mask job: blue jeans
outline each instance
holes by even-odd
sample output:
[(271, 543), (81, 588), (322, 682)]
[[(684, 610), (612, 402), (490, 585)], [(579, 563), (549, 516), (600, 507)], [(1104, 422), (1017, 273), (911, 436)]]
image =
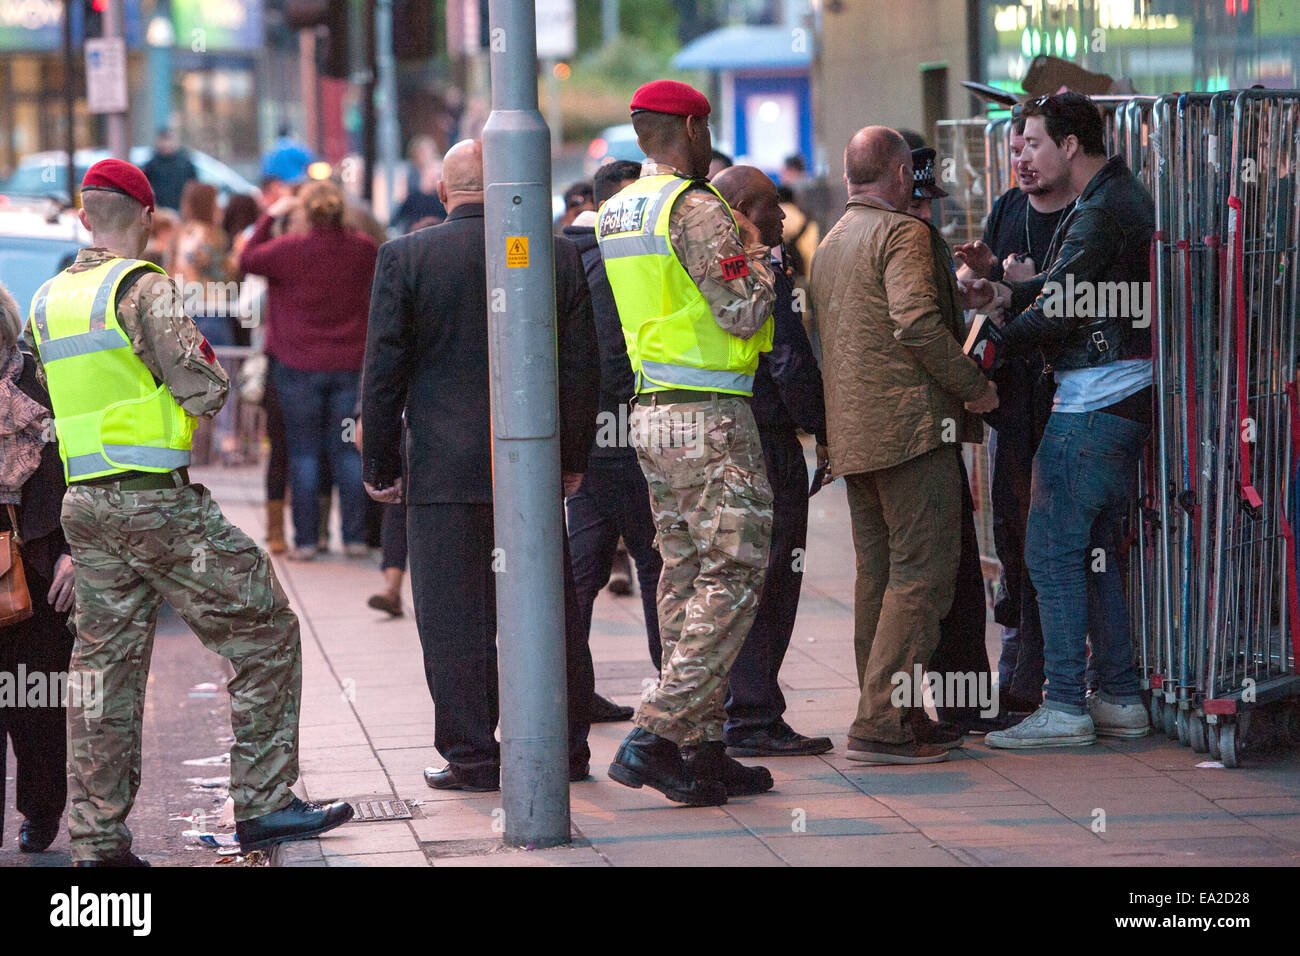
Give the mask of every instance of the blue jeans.
[(362, 464), (354, 442), (344, 440), (344, 420), (354, 417), (358, 394), (360, 373), (356, 371), (302, 371), (272, 359), (272, 373), (278, 398), (283, 412), (288, 451), (291, 506), (295, 540), (297, 547), (314, 547), (318, 542), (319, 516), (317, 497), (320, 484), (320, 460), (327, 457), (339, 494), (344, 544), (363, 543), (365, 539), (364, 518), (365, 494), (362, 482)]
[(1046, 703), (1053, 709), (1077, 715), (1086, 713), (1085, 673), (1089, 635), (1101, 696), (1109, 702), (1123, 704), (1141, 702), (1117, 548), (1127, 508), (1136, 494), (1136, 466), (1149, 432), (1149, 426), (1102, 412), (1052, 414), (1034, 459), (1025, 559), (1036, 590), (1045, 645)]

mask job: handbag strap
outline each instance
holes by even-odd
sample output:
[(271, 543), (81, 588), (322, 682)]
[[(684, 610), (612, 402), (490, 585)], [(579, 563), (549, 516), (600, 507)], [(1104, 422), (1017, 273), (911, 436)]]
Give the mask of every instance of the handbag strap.
[(7, 504), (6, 506), (11, 526), (12, 539), (16, 547), (22, 548), (22, 541), (19, 530), (19, 526), (15, 510), (13, 504)]

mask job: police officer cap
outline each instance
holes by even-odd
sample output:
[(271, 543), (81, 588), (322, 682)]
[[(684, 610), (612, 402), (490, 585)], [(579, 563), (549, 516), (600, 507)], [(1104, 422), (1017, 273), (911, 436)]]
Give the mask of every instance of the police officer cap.
[(707, 117), (711, 111), (710, 104), (704, 95), (687, 84), (669, 80), (660, 80), (647, 83), (638, 88), (631, 101), (630, 107), (632, 114), (645, 111), (700, 118)]
[(936, 150), (930, 147), (913, 150), (911, 154), (914, 168), (914, 180), (913, 199), (930, 199), (947, 197), (948, 193), (937, 186), (935, 178), (935, 165)]
[(155, 209), (155, 199), (153, 190), (145, 174), (137, 167), (128, 162), (119, 159), (112, 158), (98, 161), (88, 169), (82, 182), (82, 191), (93, 190), (102, 190), (114, 192), (130, 197), (149, 209)]

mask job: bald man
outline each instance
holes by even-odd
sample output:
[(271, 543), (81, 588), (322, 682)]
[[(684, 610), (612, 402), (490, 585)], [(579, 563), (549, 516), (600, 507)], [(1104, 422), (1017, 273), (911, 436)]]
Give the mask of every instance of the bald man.
[(845, 176), (849, 197), (845, 215), (825, 237), (814, 260), (811, 285), (814, 311), (822, 338), (832, 474), (845, 477), (857, 562), (855, 598), (855, 651), (861, 691), (857, 716), (850, 730), (847, 757), (868, 763), (911, 764), (943, 761), (960, 738), (919, 739), (918, 729), (934, 735), (928, 721), (914, 726), (907, 709), (896, 705), (892, 695), (902, 674), (916, 702), (923, 689), (911, 685), (915, 665), (927, 665), (939, 639), (939, 623), (952, 605), (960, 546), (960, 442), (982, 442), (982, 424), (975, 414), (996, 407), (996, 390), (961, 349), (962, 299), (940, 236), (907, 212), (913, 188), (912, 157), (906, 142), (896, 131), (873, 125), (857, 132), (845, 150)]
[[(770, 261), (774, 279), (773, 342), (771, 351), (760, 354), (750, 406), (758, 429), (768, 479), (773, 491), (773, 515), (770, 553), (754, 622), (731, 670), (723, 738), (732, 757), (817, 755), (832, 749), (830, 737), (809, 737), (795, 731), (783, 719), (786, 703), (777, 680), (797, 616), (807, 538), (809, 480), (798, 430), (816, 436), (818, 466), (825, 464), (828, 456), (822, 377), (802, 322), (802, 294), (797, 294), (793, 277), (776, 257)], [(762, 243), (776, 252), (782, 248), (784, 214), (775, 182), (758, 168), (743, 165), (727, 167), (711, 180), (726, 202), (755, 225)]]
[[(425, 770), (425, 782), (433, 789), (492, 791), (499, 787), (498, 706), (487, 293), (482, 148), (478, 141), (461, 141), (446, 154), (438, 192), (449, 213), (445, 222), (386, 243), (380, 249), (371, 304), (363, 391), (363, 461), (367, 491), (379, 501), (405, 500), (413, 596), (428, 685), (435, 705), (434, 743), (447, 765)], [(580, 256), (570, 240), (555, 240), (556, 294), (562, 470), (566, 489), (579, 483), (596, 430), (599, 362), (591, 305)], [(573, 626), (575, 601), (565, 542), (565, 587), (571, 781), (588, 777), (587, 720), (595, 683), (584, 635)], [(410, 466), (402, 482), (400, 453), (404, 437)]]

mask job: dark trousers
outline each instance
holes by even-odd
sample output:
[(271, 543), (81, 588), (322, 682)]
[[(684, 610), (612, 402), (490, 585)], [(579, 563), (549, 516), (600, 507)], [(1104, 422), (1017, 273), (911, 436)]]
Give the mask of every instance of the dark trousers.
[(1007, 629), (998, 664), (1000, 690), (1034, 702), (1041, 698), (1044, 679), (1043, 637), (1037, 595), (1024, 559), (1025, 537), (1028, 521), (1033, 460), (1048, 419), (1055, 387), (1051, 377), (1022, 360), (1012, 360), (1001, 369), (998, 380), (1000, 400), (992, 446), (991, 497), (994, 545), (1002, 566), (1001, 587), (993, 610), (995, 621)]
[(579, 491), (566, 500), (568, 545), (572, 555), (578, 621), (574, 622), (587, 641), (589, 635), (594, 602), (599, 591), (608, 584), (618, 540), (622, 537), (636, 566), (650, 655), (657, 671), (661, 669), (661, 650), (656, 599), (662, 559), (655, 545), (655, 527), (650, 509), (648, 487), (637, 458), (591, 457)]
[[(56, 821), (63, 813), (67, 798), (67, 720), (60, 692), (68, 673), (73, 637), (66, 625), (68, 615), (56, 613), (44, 599), (51, 584), (28, 566), (26, 576), (33, 603), (33, 616), (25, 621), (0, 630), (0, 672), (18, 695), (13, 708), (0, 703), (0, 846), (3, 842), (6, 795), (6, 735), (12, 742), (16, 758), (16, 808), (23, 817), (43, 823)], [(26, 699), (32, 676), (46, 674), (47, 706), (26, 706), (37, 701)]]
[(790, 641), (798, 609), (807, 539), (809, 479), (802, 446), (794, 430), (759, 429), (768, 478), (773, 491), (773, 518), (770, 557), (754, 622), (732, 668), (726, 708), (728, 717), (724, 730), (724, 740), (731, 746), (759, 731), (772, 728), (780, 722), (787, 706), (777, 678)]
[[(991, 674), (985, 640), (987, 612), (979, 549), (974, 520), (974, 506), (965, 465), (959, 450), (956, 454), (960, 476), (960, 551), (952, 606), (939, 625), (939, 642), (927, 665), (927, 670), (942, 675), (963, 674), (961, 682), (944, 678), (942, 686), (958, 688), (963, 700), (941, 700), (935, 711), (942, 720), (959, 721), (974, 719), (993, 700), (979, 701), (978, 696), (992, 693)], [(969, 700), (973, 688), (977, 699)]]
[(266, 430), (269, 448), (266, 470), (265, 484), (267, 501), (284, 501), (286, 497), (286, 488), (288, 477), (288, 447), (283, 410), (276, 390), (274, 376), (268, 372), (266, 379), (263, 405), (266, 415)]
[(405, 571), (407, 563), (407, 550), (406, 506), (401, 502), (383, 505), (383, 511), (381, 537), (382, 555), (381, 569), (395, 569)]
[[(426, 680), (435, 706), (435, 746), (459, 779), (474, 786), (498, 785), (500, 756), (495, 734), (499, 716), (499, 699), (496, 640), (496, 596), (492, 557), (494, 547), (492, 505), (445, 503), (406, 506), (411, 579), (417, 626), (423, 650)], [(595, 688), (591, 659), (570, 608), (576, 608), (566, 545), (565, 552), (566, 652), (569, 710), (569, 751), (571, 764), (587, 763), (590, 700)]]

